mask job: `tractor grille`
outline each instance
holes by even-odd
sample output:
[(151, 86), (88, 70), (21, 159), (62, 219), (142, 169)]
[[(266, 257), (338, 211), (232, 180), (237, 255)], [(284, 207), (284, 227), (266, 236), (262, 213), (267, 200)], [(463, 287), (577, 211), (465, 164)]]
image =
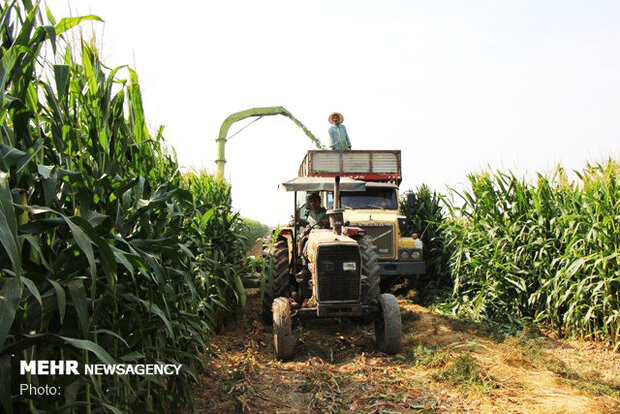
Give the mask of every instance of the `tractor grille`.
[[(329, 245), (318, 248), (316, 267), (318, 302), (324, 302), (355, 301), (360, 301), (360, 275), (361, 263), (359, 249), (357, 245)], [(355, 263), (354, 270), (344, 270), (345, 263), (350, 267), (351, 263)]]
[(377, 249), (377, 253), (380, 259), (394, 258), (394, 227), (391, 225), (374, 225), (362, 224), (359, 226), (366, 230), (367, 235), (373, 239)]

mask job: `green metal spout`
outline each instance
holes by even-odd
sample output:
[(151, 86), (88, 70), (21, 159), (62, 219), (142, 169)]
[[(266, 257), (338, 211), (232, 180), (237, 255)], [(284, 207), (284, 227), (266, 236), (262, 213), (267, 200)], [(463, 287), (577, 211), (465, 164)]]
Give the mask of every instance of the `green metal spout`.
[(265, 107), (261, 108), (253, 108), (232, 114), (225, 119), (221, 126), (219, 134), (216, 140), (218, 151), (218, 157), (216, 160), (217, 173), (217, 178), (224, 179), (225, 155), (225, 145), (227, 141), (227, 134), (232, 124), (249, 117), (258, 117), (276, 115), (282, 115), (287, 117), (293, 121), (299, 127), (300, 127), (318, 149), (325, 149), (321, 142), (296, 118), (287, 110), (282, 107)]

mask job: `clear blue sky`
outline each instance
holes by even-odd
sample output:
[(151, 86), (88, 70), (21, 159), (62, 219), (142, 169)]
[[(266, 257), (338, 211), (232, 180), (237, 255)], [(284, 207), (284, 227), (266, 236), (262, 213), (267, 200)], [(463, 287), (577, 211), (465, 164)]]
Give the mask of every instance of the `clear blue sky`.
[[(135, 64), (141, 80), (149, 126), (165, 125), (168, 142), (175, 147), (182, 165), (213, 169), (216, 156), (215, 139), (222, 121), (233, 112), (260, 106), (284, 106), (326, 143), (329, 112), (342, 112), (354, 149), (401, 149), (403, 153), (404, 189), (427, 183), (438, 190), (466, 183), (466, 174), (487, 167), (511, 169), (523, 174), (548, 171), (559, 162), (569, 169), (580, 169), (588, 162), (620, 157), (620, 3), (612, 1), (311, 1), (243, 1), (209, 2), (47, 0), (56, 17), (93, 13), (106, 21), (82, 26), (85, 37), (94, 29), (108, 65)], [(313, 147), (303, 133), (285, 117), (263, 118), (236, 136), (227, 145), (226, 177), (233, 183), (233, 204), (241, 214), (271, 224), (286, 221), (291, 212), (292, 197), (275, 189), (278, 183), (294, 177), (305, 151)]]

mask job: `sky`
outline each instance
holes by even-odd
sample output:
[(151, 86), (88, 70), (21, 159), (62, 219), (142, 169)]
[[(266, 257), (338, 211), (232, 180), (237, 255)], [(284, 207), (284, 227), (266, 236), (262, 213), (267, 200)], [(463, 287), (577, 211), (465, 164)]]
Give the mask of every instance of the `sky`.
[[(56, 18), (96, 13), (105, 21), (82, 24), (82, 35), (89, 39), (94, 31), (104, 62), (111, 67), (128, 64), (138, 70), (148, 125), (154, 131), (163, 124), (167, 142), (175, 149), (181, 166), (215, 171), (216, 141), (222, 121), (230, 114), (254, 107), (283, 106), (327, 145), (330, 112), (341, 112), (354, 149), (398, 149), (402, 150), (403, 191), (425, 183), (440, 192), (466, 185), (467, 174), (488, 169), (512, 170), (523, 176), (551, 172), (558, 163), (568, 170), (580, 170), (588, 163), (620, 158), (620, 4), (616, 1), (458, 1), (369, 1), (351, 0), (221, 1), (53, 0), (45, 1)], [(226, 178), (232, 185), (233, 207), (243, 215), (270, 225), (287, 222), (293, 211), (293, 196), (277, 189), (278, 184), (294, 177), (307, 150), (315, 148), (305, 134), (286, 117), (274, 116), (260, 119), (229, 140), (226, 146)], [(230, 136), (251, 122), (250, 118), (231, 126)]]

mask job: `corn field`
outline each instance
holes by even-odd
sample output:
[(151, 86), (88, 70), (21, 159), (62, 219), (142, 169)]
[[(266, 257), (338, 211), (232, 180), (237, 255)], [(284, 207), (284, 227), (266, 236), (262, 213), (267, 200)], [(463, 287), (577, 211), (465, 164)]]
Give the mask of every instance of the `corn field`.
[[(446, 215), (441, 203), (441, 196), (436, 192), (431, 190), (428, 186), (423, 184), (415, 191), (407, 191), (400, 201), (400, 208), (406, 218), (405, 225), (405, 235), (410, 236), (416, 232), (424, 245), (423, 253), (426, 266), (426, 273), (419, 279), (419, 285), (424, 287), (422, 291), (422, 299), (425, 303), (437, 296), (445, 286), (450, 284), (450, 274), (448, 264), (448, 253), (444, 233), (441, 227), (445, 220)], [(412, 196), (416, 206), (412, 211), (407, 199)]]
[[(1, 64), (0, 69), (0, 244), (0, 403), (4, 412), (34, 411), (87, 412), (105, 410), (115, 412), (177, 412), (193, 405), (192, 385), (209, 347), (207, 337), (244, 298), (237, 270), (244, 253), (243, 220), (229, 208), (230, 186), (204, 173), (180, 174), (176, 158), (164, 145), (162, 128), (151, 134), (146, 125), (137, 73), (128, 67), (107, 68), (100, 60), (95, 46), (83, 40), (75, 46), (64, 41), (61, 35), (83, 21), (99, 19), (95, 16), (55, 20), (51, 12), (27, 0), (0, 5)], [(165, 363), (184, 364), (179, 376), (19, 376), (19, 360), (75, 360), (81, 363)], [(19, 382), (62, 387), (59, 396), (41, 398), (21, 396), (17, 389)]]
[[(410, 221), (421, 220), (436, 233), (431, 240), (427, 240), (431, 265), (446, 260), (453, 294), (447, 303), (454, 314), (474, 319), (499, 322), (508, 326), (521, 326), (526, 322), (548, 326), (562, 336), (574, 336), (607, 342), (617, 350), (620, 346), (620, 163), (611, 160), (603, 164), (592, 165), (579, 172), (575, 181), (568, 180), (566, 172), (559, 167), (551, 178), (539, 174), (535, 184), (529, 184), (511, 173), (487, 172), (468, 176), (472, 188), (462, 192), (452, 191), (449, 197), (442, 198), (446, 213), (442, 219), (435, 209), (441, 205), (439, 198), (421, 197), (435, 205), (431, 210), (420, 209)], [(436, 277), (444, 277), (440, 271)]]

